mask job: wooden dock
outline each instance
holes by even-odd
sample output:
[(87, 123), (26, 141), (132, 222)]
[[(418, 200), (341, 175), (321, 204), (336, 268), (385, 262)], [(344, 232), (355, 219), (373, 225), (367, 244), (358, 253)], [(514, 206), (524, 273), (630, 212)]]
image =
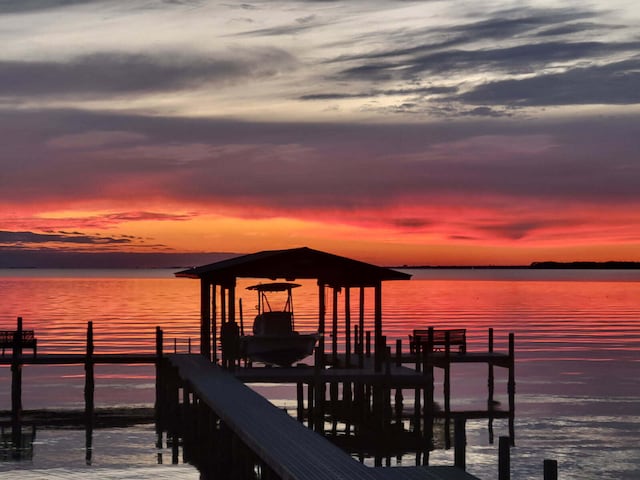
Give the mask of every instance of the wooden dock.
[[(200, 471), (203, 478), (272, 479), (441, 480), (478, 480), (465, 471), (465, 420), (473, 418), (488, 418), (491, 443), (493, 418), (509, 418), (510, 437), (500, 437), (499, 454), (500, 480), (509, 479), (509, 448), (513, 441), (514, 397), (515, 391), (513, 334), (509, 338), (508, 353), (493, 352), (493, 330), (487, 352), (420, 351), (407, 353), (396, 342), (396, 355), (392, 357), (390, 348), (375, 361), (360, 342), (355, 345), (352, 354), (333, 353), (326, 355), (318, 348), (313, 366), (273, 368), (232, 364), (226, 369), (201, 354), (163, 354), (163, 331), (156, 327), (156, 354), (103, 354), (94, 352), (92, 323), (88, 321), (86, 353), (57, 354), (22, 352), (19, 340), (9, 355), (0, 357), (0, 366), (10, 366), (12, 371), (12, 399), (11, 444), (19, 447), (12, 454), (24, 449), (24, 432), (21, 425), (21, 370), (24, 365), (83, 365), (85, 370), (85, 395), (86, 461), (91, 463), (92, 431), (95, 425), (93, 367), (97, 364), (147, 364), (156, 366), (156, 425), (158, 432), (158, 448), (162, 448), (164, 434), (172, 451), (172, 461), (178, 463), (181, 446), (184, 461), (194, 464)], [(487, 410), (452, 411), (449, 404), (449, 370), (454, 363), (484, 363), (489, 365)], [(297, 419), (276, 407), (244, 383), (285, 383), (297, 386)], [(493, 402), (493, 367), (508, 369), (508, 410), (499, 410)], [(455, 438), (454, 466), (429, 466), (429, 451), (435, 448), (450, 448), (451, 432)], [(434, 409), (434, 368), (444, 369), (444, 409)], [(390, 467), (390, 457), (415, 452), (416, 466)], [(545, 460), (545, 480), (553, 479), (558, 465)], [(361, 443), (373, 439), (387, 440), (381, 454), (377, 444)], [(403, 393), (410, 390), (413, 404), (405, 405)], [(367, 467), (362, 462), (366, 458), (375, 459), (375, 467)], [(433, 436), (436, 423), (440, 437)], [(22, 331), (20, 318), (17, 332)], [(456, 425), (450, 432), (450, 422)]]
[[(311, 430), (249, 388), (228, 372), (199, 355), (168, 355), (166, 368), (176, 369), (174, 379), (182, 385), (183, 404), (164, 407), (174, 411), (191, 410), (185, 414), (187, 418), (196, 415), (197, 419), (191, 418), (190, 422), (201, 425), (215, 425), (214, 432), (223, 432), (228, 428), (226, 445), (235, 445), (237, 452), (231, 452), (230, 458), (242, 459), (245, 463), (248, 456), (254, 457), (260, 468), (269, 474), (265, 477), (292, 480), (342, 480), (475, 480), (475, 477), (455, 467), (414, 467), (370, 468), (359, 462), (319, 434)], [(178, 384), (169, 385), (164, 378), (162, 387), (169, 398), (180, 399), (177, 394)], [(221, 439), (195, 438), (196, 443), (218, 443)], [(247, 465), (233, 465), (233, 459), (227, 467), (230, 471), (247, 468)], [(210, 436), (206, 431), (195, 429), (194, 435)], [(217, 451), (214, 444), (214, 450), (207, 452), (209, 456)], [(205, 465), (200, 465), (201, 470), (206, 470)], [(190, 440), (185, 440), (186, 445), (190, 444)], [(208, 463), (202, 458), (201, 464)], [(216, 472), (211, 472), (212, 479)]]

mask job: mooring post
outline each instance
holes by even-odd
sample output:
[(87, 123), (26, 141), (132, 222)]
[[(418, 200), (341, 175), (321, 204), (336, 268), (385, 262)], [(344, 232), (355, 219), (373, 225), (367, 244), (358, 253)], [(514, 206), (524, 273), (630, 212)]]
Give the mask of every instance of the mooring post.
[(345, 295), (344, 299), (345, 301), (344, 305), (345, 311), (344, 310), (345, 322), (345, 364), (346, 368), (351, 368), (351, 352), (352, 354), (351, 345), (351, 311), (350, 288), (345, 286)]
[(22, 362), (21, 358), (22, 352), (22, 317), (17, 317), (17, 328), (14, 334), (12, 353), (12, 362), (11, 366), (12, 376), (12, 433), (14, 444), (16, 439), (20, 438), (16, 436), (21, 434), (22, 399)]
[(397, 367), (401, 367), (402, 363), (402, 340), (400, 339), (396, 339), (396, 347), (395, 351), (396, 361), (395, 363)]
[(450, 433), (451, 414), (450, 403), (451, 386), (450, 388), (450, 371), (451, 367), (450, 348), (450, 331), (445, 331), (445, 349), (444, 372), (444, 379), (443, 383), (444, 395), (445, 419), (445, 445), (448, 450), (451, 446)]
[(95, 387), (94, 376), (94, 370), (93, 355), (94, 351), (93, 328), (92, 321), (88, 321), (87, 326), (86, 351), (85, 362), (85, 387), (84, 391), (85, 401), (85, 413), (88, 427), (92, 421), (94, 409), (94, 391)]
[(456, 417), (454, 423), (454, 466), (466, 471), (466, 420), (462, 417)]
[[(421, 400), (422, 392), (420, 388), (414, 388), (414, 432), (418, 435), (420, 435), (421, 427)], [(415, 346), (414, 352), (415, 356), (415, 369), (418, 374), (421, 370), (421, 345), (418, 341)]]
[(324, 382), (321, 376), (321, 372), (324, 367), (323, 362), (324, 353), (322, 344), (315, 349), (316, 355), (314, 373), (314, 401), (313, 413), (314, 417), (313, 420), (314, 430), (321, 433), (324, 433), (324, 414), (325, 408), (324, 404), (325, 400), (325, 387)]
[(338, 351), (337, 353), (338, 337), (338, 299), (339, 287), (333, 287), (332, 292), (333, 293), (332, 300), (332, 358), (331, 362), (333, 366), (337, 366), (338, 361), (337, 359)]
[(365, 340), (366, 344), (365, 345), (365, 354), (368, 359), (371, 355), (371, 333), (370, 331), (366, 331), (366, 335)]
[(301, 382), (297, 382), (296, 387), (297, 409), (297, 420), (302, 423), (304, 422), (304, 384)]
[(164, 415), (163, 394), (165, 388), (165, 381), (163, 369), (163, 331), (158, 325), (156, 328), (156, 356), (155, 369), (156, 373), (155, 394), (155, 406), (156, 422), (158, 426), (163, 422)]
[(510, 480), (510, 450), (511, 442), (510, 437), (502, 436), (499, 439), (499, 460), (498, 458), (499, 465), (498, 480)]
[[(494, 392), (494, 367), (492, 358), (490, 358), (488, 363), (488, 406), (489, 410), (493, 410)], [(488, 333), (488, 352), (490, 355), (490, 357), (494, 350), (494, 333), (493, 328), (489, 328)]]
[(509, 434), (511, 442), (511, 445), (515, 445), (515, 391), (516, 387), (515, 378), (515, 346), (514, 333), (509, 333), (509, 362), (508, 385), (509, 407)]
[(543, 470), (544, 480), (558, 480), (558, 465), (556, 460), (545, 459), (543, 462)]
[(424, 413), (425, 435), (427, 442), (424, 454), (425, 460), (425, 464), (429, 465), (429, 457), (431, 446), (433, 442), (434, 397), (435, 388), (434, 381), (434, 368), (432, 359), (433, 345), (433, 327), (430, 326), (427, 345), (422, 344), (423, 352), (422, 356), (423, 364), (423, 373), (427, 378), (427, 382), (424, 389)]

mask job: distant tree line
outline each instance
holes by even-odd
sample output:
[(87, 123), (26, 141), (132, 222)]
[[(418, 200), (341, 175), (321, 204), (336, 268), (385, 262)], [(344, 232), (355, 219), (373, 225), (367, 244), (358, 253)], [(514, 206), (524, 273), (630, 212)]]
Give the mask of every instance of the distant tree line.
[(545, 261), (541, 262), (533, 262), (529, 267), (539, 269), (640, 269), (640, 262), (624, 261), (610, 261), (602, 262), (586, 261), (564, 262)]

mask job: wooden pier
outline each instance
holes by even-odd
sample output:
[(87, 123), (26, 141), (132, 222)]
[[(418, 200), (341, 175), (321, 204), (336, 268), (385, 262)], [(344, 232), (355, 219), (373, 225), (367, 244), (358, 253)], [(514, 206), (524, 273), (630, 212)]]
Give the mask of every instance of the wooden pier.
[[(90, 465), (95, 414), (93, 402), (93, 364), (149, 364), (157, 367), (155, 412), (159, 448), (163, 447), (163, 435), (172, 450), (172, 461), (178, 463), (181, 446), (184, 461), (195, 464), (205, 479), (223, 478), (250, 479), (341, 478), (392, 480), (478, 480), (465, 472), (465, 420), (472, 418), (487, 418), (491, 421), (495, 418), (508, 418), (513, 429), (513, 343), (510, 335), (508, 352), (467, 352), (463, 353), (416, 351), (412, 353), (398, 348), (394, 357), (388, 347), (382, 359), (382, 369), (377, 372), (373, 359), (357, 343), (348, 365), (345, 354), (323, 355), (319, 347), (316, 351), (315, 365), (285, 368), (241, 367), (235, 364), (226, 369), (202, 355), (164, 353), (164, 332), (156, 327), (156, 354), (102, 354), (93, 352), (93, 324), (87, 324), (87, 352), (82, 354), (20, 354), (20, 348), (13, 348), (12, 356), (0, 357), (0, 365), (12, 366), (13, 402), (11, 429), (3, 431), (3, 443), (11, 434), (12, 456), (21, 451), (22, 458), (29, 458), (28, 438), (21, 422), (22, 408), (17, 379), (21, 381), (21, 368), (25, 365), (64, 365), (77, 364), (85, 366), (85, 395), (86, 461)], [(508, 369), (509, 410), (495, 410), (489, 402), (487, 410), (471, 411), (435, 410), (433, 400), (434, 368), (450, 368), (452, 363), (483, 363)], [(284, 383), (296, 385), (297, 405), (295, 417), (276, 407), (248, 387), (244, 383)], [(454, 466), (429, 466), (429, 452), (434, 448), (451, 448), (451, 437), (455, 446)], [(514, 437), (501, 437), (499, 448), (500, 480), (509, 480), (509, 449)], [(396, 455), (413, 452), (416, 459), (415, 467), (382, 467), (384, 460)], [(557, 473), (557, 462), (545, 461), (545, 479), (552, 480)], [(414, 392), (413, 405), (406, 405), (405, 390)], [(366, 458), (375, 459), (375, 467), (367, 467), (361, 462)], [(394, 448), (373, 441), (379, 438), (390, 440)], [(442, 441), (436, 441), (434, 425), (441, 429)], [(488, 398), (493, 399), (493, 385), (490, 381)], [(450, 394), (448, 385), (442, 394)], [(455, 426), (451, 436), (450, 425)]]
[(228, 372), (198, 355), (168, 355), (160, 373), (161, 421), (171, 436), (176, 434), (173, 430), (177, 428), (182, 432), (185, 452), (189, 460), (198, 466), (204, 478), (253, 478), (256, 471), (260, 472), (260, 478), (290, 480), (329, 479), (342, 480), (476, 480), (473, 476), (456, 467), (414, 467), (370, 468), (359, 462), (319, 434), (309, 429), (253, 391)]

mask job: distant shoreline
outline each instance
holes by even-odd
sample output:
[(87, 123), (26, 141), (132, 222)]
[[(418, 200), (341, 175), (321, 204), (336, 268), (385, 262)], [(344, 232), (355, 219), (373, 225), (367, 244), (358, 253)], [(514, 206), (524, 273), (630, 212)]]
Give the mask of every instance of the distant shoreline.
[[(553, 269), (570, 269), (631, 270), (640, 269), (640, 262), (624, 261), (616, 261), (596, 262), (586, 261), (564, 262), (546, 261), (542, 262), (533, 262), (529, 265), (402, 265), (384, 266), (393, 269), (442, 270), (446, 269), (455, 270), (510, 270)], [(101, 263), (96, 265), (87, 264), (47, 265), (40, 266), (28, 265), (0, 265), (0, 270), (177, 270), (190, 268), (194, 265), (175, 265), (171, 266), (161, 265), (114, 265), (108, 266)]]
[(407, 265), (388, 267), (395, 269), (494, 269), (498, 270), (511, 269), (605, 269), (640, 269), (640, 262), (618, 261), (594, 262), (587, 261), (565, 262), (560, 262), (547, 261), (543, 262), (534, 262), (529, 265), (510, 265), (506, 266), (494, 265), (460, 266), (443, 266), (421, 265), (417, 266)]

